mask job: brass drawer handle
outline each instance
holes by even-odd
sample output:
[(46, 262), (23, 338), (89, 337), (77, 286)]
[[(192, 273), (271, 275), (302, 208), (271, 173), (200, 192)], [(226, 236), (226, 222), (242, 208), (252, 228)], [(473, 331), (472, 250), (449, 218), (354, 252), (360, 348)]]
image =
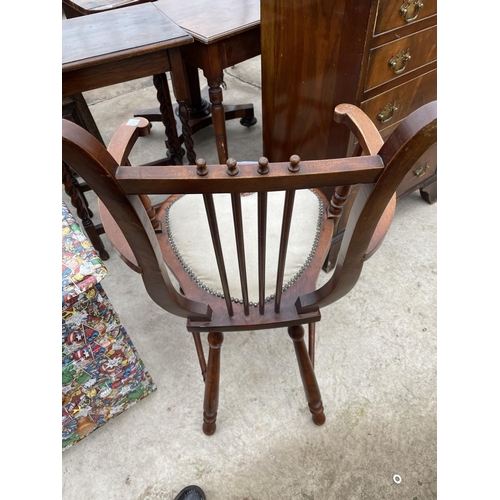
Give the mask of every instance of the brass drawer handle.
[(399, 74), (403, 72), (406, 68), (406, 66), (411, 57), (409, 49), (407, 51), (401, 50), (394, 56), (389, 60), (389, 67), (393, 70), (395, 74)]
[(395, 111), (397, 111), (396, 102), (393, 103), (395, 104), (388, 103), (377, 115), (377, 120), (381, 122), (381, 123), (385, 123), (389, 121), (393, 118)]
[[(414, 21), (418, 16), (420, 9), (425, 5), (419, 0), (409, 0), (401, 6), (399, 10), (399, 14), (404, 17), (406, 23)], [(413, 8), (412, 6), (413, 3)]]
[(417, 178), (422, 177), (426, 173), (429, 168), (429, 164), (428, 163), (424, 163), (426, 164), (422, 165), (414, 170), (414, 174)]

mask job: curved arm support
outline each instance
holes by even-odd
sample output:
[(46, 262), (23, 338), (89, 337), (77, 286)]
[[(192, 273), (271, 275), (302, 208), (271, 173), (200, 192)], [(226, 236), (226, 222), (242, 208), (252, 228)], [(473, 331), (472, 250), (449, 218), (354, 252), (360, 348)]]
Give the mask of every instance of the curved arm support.
[(366, 114), (362, 110), (355, 106), (350, 104), (341, 104), (336, 106), (334, 117), (336, 122), (345, 124), (354, 135), (361, 146), (364, 153), (370, 155), (374, 155), (378, 153), (384, 142), (378, 130), (374, 124)]
[(149, 135), (151, 129), (149, 121), (146, 119), (141, 117), (141, 118), (130, 119), (119, 127), (113, 136), (108, 146), (107, 150), (119, 165), (123, 166), (128, 164), (128, 158), (130, 153), (138, 138), (140, 137)]
[(157, 241), (155, 233), (145, 209), (139, 196), (126, 194), (113, 176), (117, 166), (115, 161), (97, 139), (74, 123), (63, 119), (62, 128), (62, 152), (63, 160), (81, 176), (92, 188), (96, 194), (105, 204), (111, 215), (124, 234), (137, 260), (147, 292), (155, 302), (168, 312), (186, 318), (197, 318), (210, 321), (212, 314), (210, 307), (205, 304), (189, 300), (177, 292), (171, 281)]
[[(354, 155), (357, 156), (361, 154), (372, 155), (376, 155), (382, 147), (384, 142), (378, 130), (374, 124), (364, 112), (356, 106), (349, 104), (341, 104), (335, 107), (335, 120), (339, 123), (345, 124), (354, 135), (358, 141), (358, 147)], [(392, 222), (395, 213), (396, 203), (396, 195), (394, 194), (381, 217), (368, 247), (365, 259), (369, 258), (375, 253), (382, 243)]]
[(359, 278), (373, 235), (384, 212), (400, 183), (416, 162), (437, 140), (437, 102), (433, 101), (413, 112), (393, 131), (378, 153), (386, 166), (375, 184), (362, 184), (352, 208), (339, 254), (337, 266), (330, 280), (318, 290), (300, 297), (296, 300), (296, 306), (299, 313), (313, 311), (339, 300), (353, 288)]

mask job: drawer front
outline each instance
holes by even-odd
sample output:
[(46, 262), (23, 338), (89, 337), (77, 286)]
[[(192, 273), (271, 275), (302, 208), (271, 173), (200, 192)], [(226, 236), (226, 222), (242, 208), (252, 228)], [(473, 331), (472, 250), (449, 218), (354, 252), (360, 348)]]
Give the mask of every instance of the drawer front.
[(367, 74), (365, 82), (365, 92), (384, 83), (395, 79), (402, 75), (415, 70), (426, 64), (437, 60), (437, 28), (433, 27), (418, 32), (403, 38), (376, 48), (370, 51)]
[(415, 164), (409, 173), (404, 178), (397, 190), (397, 196), (398, 198), (405, 194), (415, 190), (417, 186), (423, 183), (434, 175), (437, 169), (437, 144), (436, 144), (428, 150)]
[(384, 33), (393, 29), (402, 27), (434, 15), (437, 13), (437, 0), (379, 0), (378, 12), (374, 30), (374, 36)]
[(375, 124), (379, 131), (383, 131), (387, 128), (391, 127), (403, 119), (409, 114), (421, 106), (437, 98), (437, 70), (433, 70), (425, 74), (406, 83), (365, 101), (361, 102), (360, 107)]

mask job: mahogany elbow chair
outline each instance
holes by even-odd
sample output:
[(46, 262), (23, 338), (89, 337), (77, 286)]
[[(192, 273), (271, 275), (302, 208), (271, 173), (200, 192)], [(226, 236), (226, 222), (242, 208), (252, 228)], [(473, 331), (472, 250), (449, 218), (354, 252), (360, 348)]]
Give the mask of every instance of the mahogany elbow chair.
[[(437, 102), (422, 107), (407, 117), (384, 143), (374, 125), (360, 109), (348, 104), (336, 106), (336, 120), (346, 124), (355, 135), (365, 155), (351, 158), (311, 161), (302, 161), (296, 156), (283, 163), (270, 163), (263, 157), (257, 162), (237, 162), (231, 159), (224, 165), (209, 165), (200, 158), (195, 165), (173, 166), (126, 166), (128, 154), (138, 136), (150, 133), (147, 120), (121, 126), (106, 149), (91, 135), (73, 123), (63, 120), (62, 158), (93, 188), (100, 200), (100, 213), (109, 239), (128, 266), (141, 274), (147, 292), (158, 305), (172, 314), (186, 318), (187, 330), (192, 332), (205, 384), (203, 431), (208, 435), (215, 433), (218, 404), (221, 349), (225, 333), (286, 327), (293, 342), (307, 401), (315, 424), (322, 425), (326, 419), (314, 369), (314, 324), (320, 320), (320, 310), (343, 297), (356, 285), (365, 261), (379, 246), (388, 230), (394, 213), (396, 188), (422, 154), (437, 141)], [(318, 289), (316, 281), (329, 246), (335, 220), (331, 215), (330, 204), (318, 188), (330, 186), (360, 185), (350, 213), (335, 268), (327, 282)], [(169, 194), (162, 204), (151, 208), (149, 194)], [(204, 355), (200, 332), (208, 332), (208, 362)], [(304, 325), (308, 325), (309, 349), (304, 339)]]

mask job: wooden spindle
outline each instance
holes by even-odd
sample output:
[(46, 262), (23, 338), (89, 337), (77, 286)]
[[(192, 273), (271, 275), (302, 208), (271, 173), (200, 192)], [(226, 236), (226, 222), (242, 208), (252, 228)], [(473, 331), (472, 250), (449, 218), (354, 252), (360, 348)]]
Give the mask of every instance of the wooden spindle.
[(329, 204), (327, 217), (334, 220), (334, 225), (335, 229), (336, 229), (343, 212), (343, 208), (346, 202), (351, 191), (351, 186), (347, 185), (348, 186), (340, 186), (336, 187)]
[(295, 190), (287, 190), (285, 196), (283, 216), (282, 227), (280, 242), (277, 278), (275, 298), (275, 312), (279, 314), (283, 283), (284, 273), (288, 243), (295, 195)]
[(140, 194), (139, 196), (144, 207), (147, 213), (153, 228), (157, 232), (161, 232), (161, 224), (156, 214), (156, 210), (152, 206), (149, 196), (144, 194)]
[(258, 195), (258, 262), (259, 284), (259, 313), (263, 316), (265, 307), (265, 279), (266, 257), (266, 242), (267, 220), (267, 192), (259, 192)]
[(193, 337), (195, 344), (197, 354), (203, 379), (204, 382), (206, 379), (206, 373), (207, 369), (205, 357), (201, 340), (200, 332), (192, 332)]
[(249, 314), (249, 302), (245, 254), (244, 241), (243, 224), (242, 217), (241, 196), (239, 193), (233, 194), (231, 196), (233, 214), (233, 218), (235, 233), (239, 269), (243, 303), (244, 309), (244, 314), (248, 316)]
[[(267, 223), (267, 192), (259, 192), (258, 195), (258, 266), (259, 292), (259, 314), (263, 315), (265, 311), (265, 280), (266, 258), (266, 245)], [(257, 172), (261, 175), (265, 175), (269, 173), (269, 160), (265, 157), (261, 157), (258, 162), (258, 168)]]
[(219, 232), (216, 213), (212, 194), (204, 194), (203, 197), (213, 244), (217, 263), (225, 300), (228, 312), (228, 315), (232, 317), (234, 315), (228, 283)]
[(309, 356), (313, 368), (314, 370), (315, 362), (315, 328), (316, 324), (312, 322), (308, 324), (308, 338), (309, 350), (308, 348)]

